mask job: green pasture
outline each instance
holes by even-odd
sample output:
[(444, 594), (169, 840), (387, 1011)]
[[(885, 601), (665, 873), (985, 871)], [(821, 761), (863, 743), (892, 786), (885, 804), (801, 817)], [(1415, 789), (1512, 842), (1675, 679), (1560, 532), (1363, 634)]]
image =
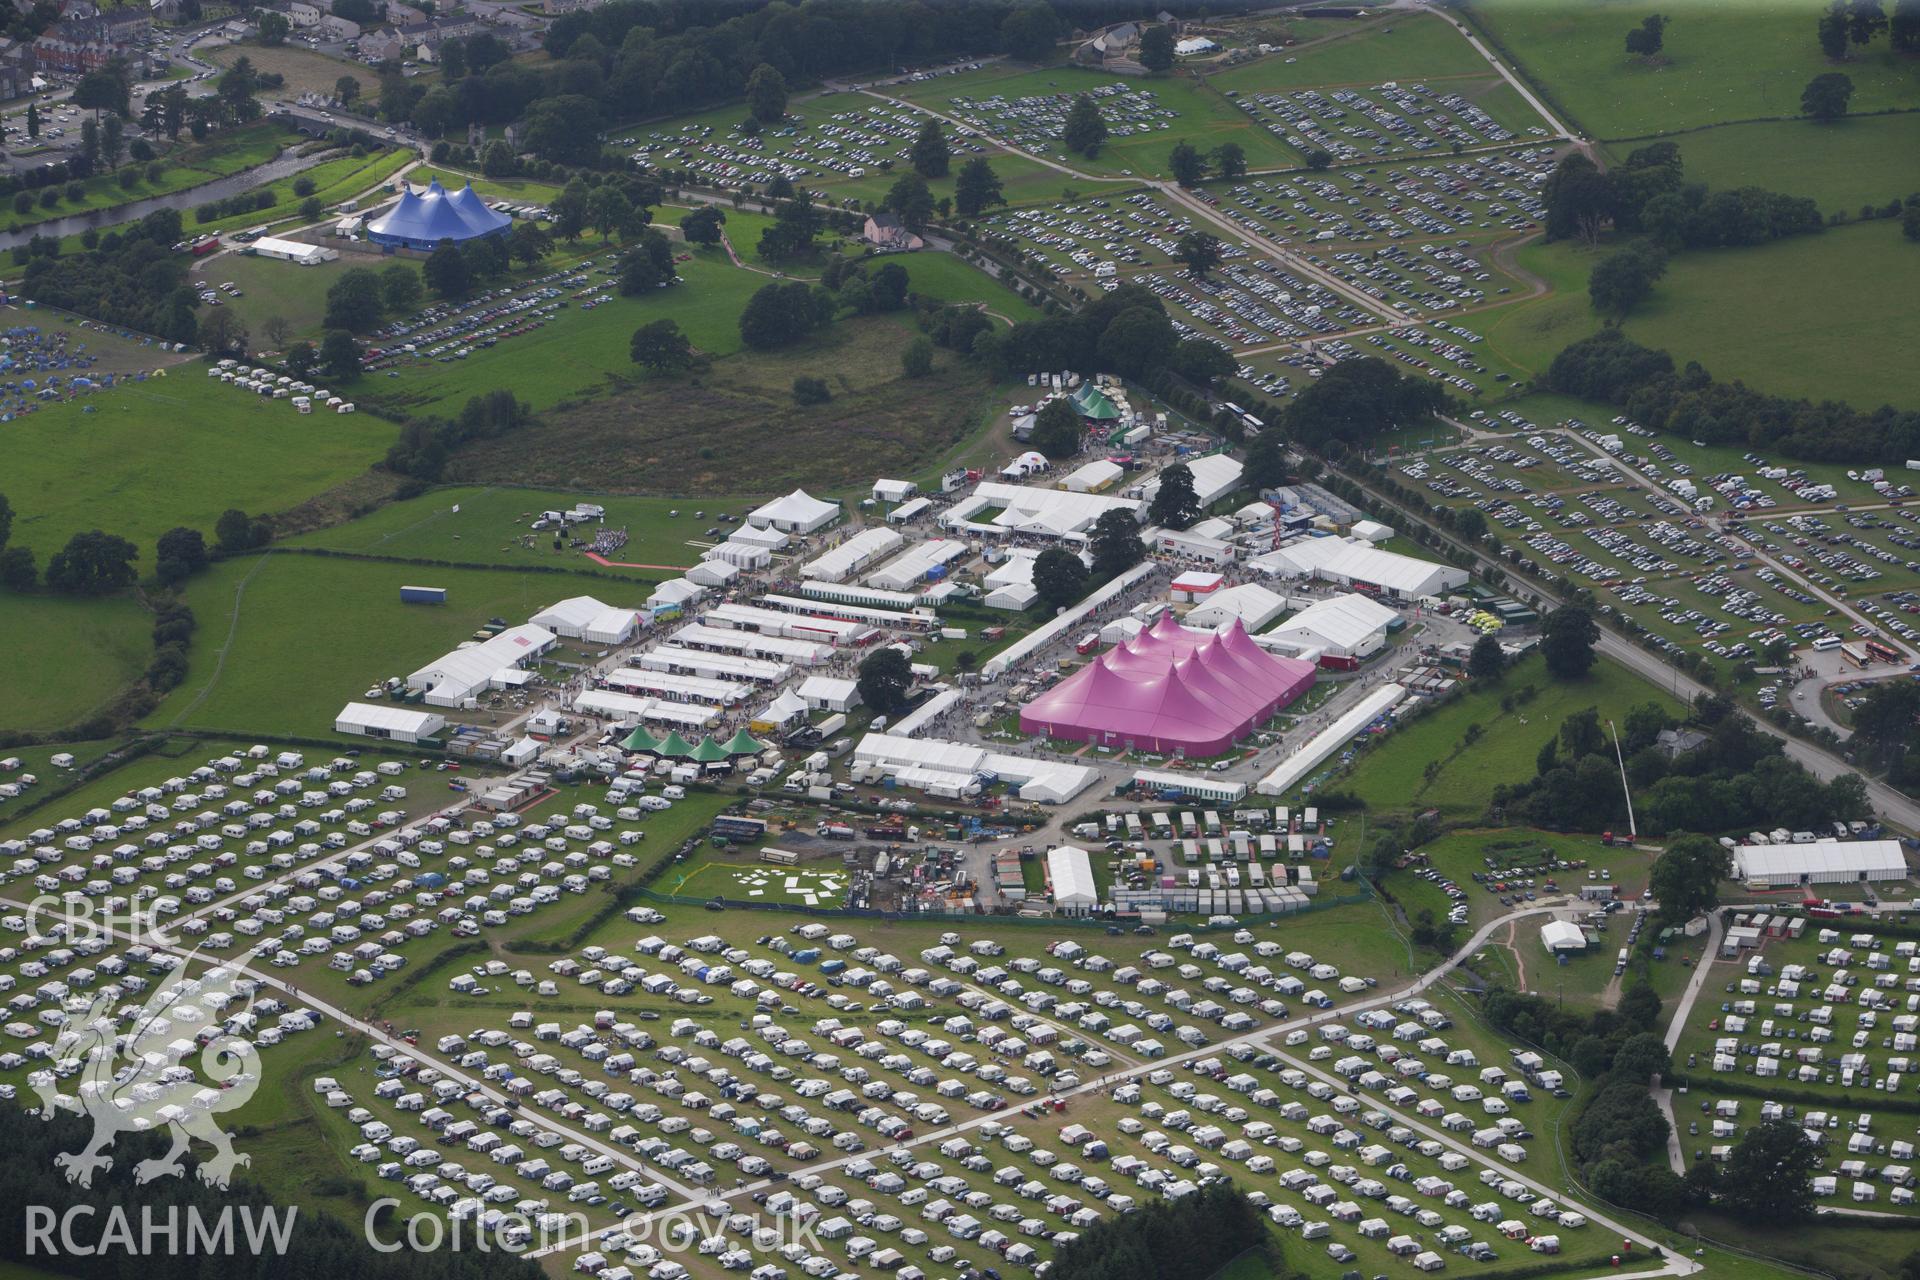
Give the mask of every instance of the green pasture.
[[(1696, 359), (1717, 377), (1787, 396), (1844, 400), (1862, 408), (1920, 406), (1920, 369), (1890, 353), (1908, 350), (1920, 336), (1920, 318), (1908, 303), (1920, 279), (1920, 257), (1892, 221), (1873, 221), (1752, 247), (1677, 253), (1651, 296), (1622, 326), (1635, 341), (1670, 351), (1678, 364)], [(1600, 253), (1565, 242), (1530, 245), (1518, 252), (1521, 264), (1554, 283), (1555, 293), (1501, 310), (1484, 323), (1490, 346), (1511, 363), (1538, 377), (1565, 346), (1600, 329), (1600, 320), (1586, 297), (1585, 280)]]
[(1283, 91), (1310, 87), (1345, 85), (1374, 86), (1390, 80), (1430, 82), (1457, 77), (1485, 77), (1497, 74), (1448, 21), (1434, 15), (1410, 13), (1381, 24), (1372, 24), (1298, 51), (1285, 50), (1207, 76), (1212, 87), (1249, 93)]
[[(346, 702), (360, 700), (371, 683), (413, 671), (470, 638), (479, 626), (496, 615), (518, 624), (545, 606), (570, 595), (597, 593), (610, 603), (641, 604), (643, 594), (637, 585), (623, 595), (617, 584), (581, 577), (469, 569), (452, 570), (285, 553), (227, 560), (189, 583), (186, 596), (199, 622), (185, 682), (165, 699), (147, 723), (154, 727), (198, 727), (330, 737), (335, 714)], [(448, 587), (448, 602), (442, 606), (401, 604), (398, 589), (405, 583)]]
[(198, 362), (175, 367), (168, 375), (43, 408), (0, 428), (0, 472), (16, 515), (11, 541), (33, 547), (42, 565), (75, 532), (100, 528), (130, 538), (143, 548), (139, 569), (151, 572), (154, 540), (167, 529), (184, 523), (210, 534), (218, 515), (231, 507), (262, 514), (285, 510), (361, 472), (381, 456), (396, 432), (392, 423), (369, 415), (297, 414), (287, 402), (263, 399), (207, 377)]
[(151, 619), (131, 596), (90, 599), (0, 592), (0, 651), (10, 655), (8, 679), (0, 682), (0, 725), (9, 728), (53, 728), (75, 723), (106, 703), (143, 670), (151, 656)]
[[(1472, 0), (1464, 14), (1487, 29), (1520, 65), (1520, 70), (1574, 118), (1566, 123), (1593, 136), (1608, 139), (1637, 137), (1714, 123), (1799, 116), (1801, 91), (1810, 79), (1829, 70), (1842, 70), (1855, 82), (1854, 111), (1867, 111), (1920, 104), (1920, 84), (1907, 61), (1890, 51), (1884, 35), (1855, 59), (1835, 68), (1815, 43), (1816, 8), (1732, 0), (1684, 0), (1680, 3), (1620, 0), (1603, 3), (1542, 3), (1538, 0)], [(1625, 35), (1655, 11), (1669, 17), (1661, 58), (1653, 66), (1625, 53)]]
[[(1803, 120), (1746, 123), (1699, 129), (1670, 138), (1679, 148), (1687, 180), (1722, 189), (1750, 186), (1815, 199), (1823, 212), (1857, 215), (1863, 205), (1883, 206), (1920, 189), (1920, 114), (1857, 116), (1826, 126)], [(1607, 150), (1620, 163), (1640, 143), (1614, 143)]]
[[(1548, 677), (1541, 659), (1529, 656), (1485, 688), (1476, 687), (1397, 728), (1358, 759), (1348, 774), (1329, 785), (1354, 792), (1370, 809), (1412, 811), (1437, 808), (1444, 818), (1471, 818), (1484, 812), (1497, 785), (1521, 783), (1533, 776), (1536, 755), (1566, 717), (1592, 705), (1606, 718), (1621, 719), (1629, 708), (1652, 700), (1677, 714), (1680, 703), (1615, 663), (1601, 659), (1580, 682), (1564, 682)], [(1515, 695), (1510, 709), (1503, 709), (1502, 702), (1529, 685), (1536, 694), (1523, 702)], [(1481, 735), (1471, 746), (1463, 745), (1468, 725), (1480, 725)], [(1441, 765), (1431, 780), (1425, 775), (1430, 761)]]

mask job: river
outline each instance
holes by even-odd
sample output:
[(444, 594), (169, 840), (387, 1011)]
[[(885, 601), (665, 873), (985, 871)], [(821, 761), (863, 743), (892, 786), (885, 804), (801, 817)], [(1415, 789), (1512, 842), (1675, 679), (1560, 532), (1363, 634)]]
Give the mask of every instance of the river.
[(90, 228), (104, 228), (137, 220), (149, 213), (164, 209), (180, 209), (183, 213), (183, 234), (190, 236), (196, 231), (190, 210), (203, 203), (236, 195), (302, 172), (339, 152), (329, 152), (301, 155), (292, 146), (261, 165), (187, 189), (38, 222), (15, 231), (0, 231), (0, 251), (28, 242), (36, 236), (75, 236)]

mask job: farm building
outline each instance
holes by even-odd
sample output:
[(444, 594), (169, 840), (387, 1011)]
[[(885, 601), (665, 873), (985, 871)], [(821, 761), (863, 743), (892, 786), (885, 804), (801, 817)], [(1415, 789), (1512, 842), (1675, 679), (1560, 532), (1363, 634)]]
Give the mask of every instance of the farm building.
[(468, 185), (456, 192), (448, 192), (435, 178), (424, 191), (417, 192), (409, 185), (391, 209), (367, 223), (367, 239), (389, 251), (401, 248), (429, 251), (448, 241), (457, 244), (484, 237), (504, 234), (513, 226), (511, 217), (491, 209)]
[(828, 525), (840, 517), (839, 505), (814, 498), (802, 489), (797, 489), (792, 493), (763, 505), (748, 514), (747, 521), (750, 526), (772, 528), (784, 533), (806, 535)]
[(1542, 926), (1539, 931), (1542, 944), (1548, 952), (1555, 954), (1585, 950), (1586, 945), (1585, 935), (1577, 925), (1565, 920), (1553, 920)]
[(1909, 872), (1898, 840), (1856, 841), (1737, 846), (1733, 851), (1736, 878), (1781, 884), (1815, 885), (1904, 879)]
[(1019, 714), (1022, 732), (1109, 745), (1127, 744), (1150, 752), (1181, 752), (1198, 757), (1218, 754), (1311, 688), (1317, 672), (1311, 663), (1267, 654), (1253, 642), (1236, 619), (1212, 633), (1189, 630), (1164, 613), (1159, 622), (1126, 643), (1115, 647), (1025, 705)]
[(339, 258), (338, 251), (321, 246), (272, 236), (262, 236), (249, 246), (249, 251), (257, 256), (287, 261), (304, 266), (318, 265)]
[(1217, 630), (1236, 620), (1250, 632), (1261, 628), (1285, 611), (1285, 598), (1259, 584), (1246, 583), (1218, 590), (1206, 596), (1183, 618), (1184, 626)]
[(1317, 648), (1323, 653), (1341, 657), (1365, 658), (1379, 650), (1396, 615), (1392, 609), (1355, 593), (1348, 593), (1316, 602), (1262, 635), (1261, 641), (1282, 641), (1295, 646)]
[(1278, 578), (1312, 578), (1404, 599), (1438, 596), (1466, 585), (1468, 573), (1460, 568), (1380, 550), (1364, 541), (1309, 536), (1253, 559), (1250, 563), (1262, 572)]
[(432, 706), (459, 707), (482, 691), (525, 682), (524, 664), (550, 651), (558, 641), (554, 633), (541, 626), (527, 624), (510, 628), (482, 643), (453, 651), (412, 673), (406, 681), (410, 688), (426, 690), (425, 701)]
[(590, 643), (608, 645), (625, 643), (638, 631), (640, 624), (638, 611), (610, 606), (590, 595), (564, 599), (533, 615), (530, 621), (551, 631), (558, 636), (584, 640)]
[(437, 713), (421, 711), (401, 706), (350, 702), (336, 716), (335, 731), (410, 743), (427, 740), (445, 726), (445, 717)]
[(1053, 900), (1058, 909), (1068, 914), (1090, 914), (1098, 904), (1098, 895), (1087, 852), (1075, 846), (1063, 845), (1050, 850), (1047, 855)]

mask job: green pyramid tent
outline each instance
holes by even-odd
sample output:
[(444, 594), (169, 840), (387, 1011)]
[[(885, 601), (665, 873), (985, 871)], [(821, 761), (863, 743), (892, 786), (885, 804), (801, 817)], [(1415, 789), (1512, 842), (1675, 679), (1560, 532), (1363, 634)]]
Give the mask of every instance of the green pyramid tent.
[(746, 729), (742, 728), (723, 746), (728, 755), (750, 755), (759, 753), (764, 748), (763, 744), (749, 734)]
[(1085, 383), (1072, 394), (1071, 399), (1079, 413), (1086, 418), (1100, 420), (1111, 420), (1119, 417), (1119, 410), (1104, 393), (1092, 383)]
[(632, 733), (621, 743), (622, 748), (629, 751), (651, 754), (658, 754), (660, 744), (647, 733), (643, 727), (636, 726)]
[(721, 762), (727, 759), (726, 749), (710, 737), (706, 737), (693, 749), (692, 757), (696, 762), (705, 763)]
[(675, 731), (671, 731), (667, 737), (658, 744), (657, 754), (670, 758), (685, 758), (693, 755), (693, 747)]

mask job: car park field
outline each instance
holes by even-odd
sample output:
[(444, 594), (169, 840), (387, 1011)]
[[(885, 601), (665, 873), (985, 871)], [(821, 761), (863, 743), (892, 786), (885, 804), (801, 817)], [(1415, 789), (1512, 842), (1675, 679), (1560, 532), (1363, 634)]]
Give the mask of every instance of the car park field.
[[(1073, 67), (1033, 71), (1001, 65), (893, 88), (888, 91), (1022, 152), (1064, 163), (1081, 172), (1112, 177), (1164, 177), (1170, 148), (1185, 140), (1205, 153), (1229, 141), (1240, 144), (1252, 169), (1290, 167), (1302, 160), (1282, 139), (1254, 125), (1210, 80), (1179, 77), (1141, 85), (1108, 73)], [(1094, 157), (1067, 156), (1058, 143), (1058, 128), (1072, 99), (1083, 92), (1095, 98), (1110, 135)]]

